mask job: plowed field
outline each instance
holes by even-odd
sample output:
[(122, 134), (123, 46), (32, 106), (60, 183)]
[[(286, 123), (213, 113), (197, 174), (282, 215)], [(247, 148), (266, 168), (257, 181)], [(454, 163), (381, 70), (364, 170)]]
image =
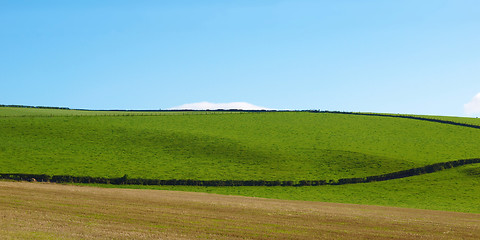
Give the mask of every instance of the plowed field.
[(153, 190), (125, 189), (111, 189), (54, 184), (0, 181), (0, 234), (3, 239), (167, 239), (194, 239), (198, 238), (225, 239), (409, 239), (480, 239), (480, 214), (475, 214), (347, 204), (278, 200), (199, 193)]

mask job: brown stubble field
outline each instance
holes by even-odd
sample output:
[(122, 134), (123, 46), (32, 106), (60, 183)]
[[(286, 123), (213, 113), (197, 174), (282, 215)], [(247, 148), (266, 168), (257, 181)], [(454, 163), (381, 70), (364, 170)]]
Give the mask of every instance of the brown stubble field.
[(280, 200), (198, 193), (154, 190), (113, 189), (42, 183), (14, 182), (0, 181), (0, 236), (4, 239), (194, 239), (198, 238), (203, 239), (480, 239), (480, 214), (473, 214), (374, 206), (313, 202)]

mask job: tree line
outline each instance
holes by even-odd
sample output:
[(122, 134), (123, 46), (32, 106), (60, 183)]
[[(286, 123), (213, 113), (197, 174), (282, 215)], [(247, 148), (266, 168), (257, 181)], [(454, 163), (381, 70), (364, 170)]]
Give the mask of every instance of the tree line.
[(468, 164), (480, 163), (480, 158), (466, 159), (453, 161), (438, 163), (416, 168), (378, 175), (365, 177), (351, 178), (344, 178), (336, 180), (302, 180), (298, 181), (260, 180), (205, 180), (183, 179), (173, 179), (165, 180), (157, 179), (129, 178), (127, 174), (118, 178), (92, 177), (88, 176), (55, 175), (39, 174), (5, 173), (0, 173), (0, 179), (4, 179), (20, 181), (31, 181), (61, 183), (89, 183), (126, 185), (159, 185), (182, 186), (210, 186), (214, 187), (225, 186), (307, 186), (334, 185), (339, 185), (359, 183), (365, 183), (390, 180), (431, 173)]
[(0, 107), (8, 107), (25, 108), (31, 108), (48, 109), (58, 109), (69, 110), (69, 108), (67, 107), (58, 107), (42, 106), (35, 106), (19, 105), (8, 105), (0, 104)]

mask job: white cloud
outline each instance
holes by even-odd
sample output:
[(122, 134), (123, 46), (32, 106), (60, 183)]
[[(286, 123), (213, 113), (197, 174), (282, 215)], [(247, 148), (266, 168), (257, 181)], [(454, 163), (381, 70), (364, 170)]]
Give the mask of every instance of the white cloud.
[(469, 115), (478, 114), (480, 113), (480, 93), (476, 94), (471, 101), (465, 104), (464, 105), (464, 109), (465, 113)]
[(199, 102), (197, 103), (193, 103), (185, 104), (175, 107), (169, 109), (172, 110), (207, 110), (228, 109), (232, 109), (253, 110), (271, 110), (271, 109), (254, 105), (246, 102), (241, 102), (221, 103)]

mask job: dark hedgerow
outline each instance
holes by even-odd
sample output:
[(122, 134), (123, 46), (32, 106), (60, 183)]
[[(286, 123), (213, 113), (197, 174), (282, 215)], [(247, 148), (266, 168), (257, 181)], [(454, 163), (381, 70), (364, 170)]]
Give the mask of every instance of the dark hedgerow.
[(0, 179), (4, 179), (20, 181), (55, 182), (56, 183), (90, 183), (111, 184), (122, 185), (120, 184), (139, 185), (161, 185), (184, 186), (210, 186), (214, 187), (221, 186), (308, 186), (331, 185), (338, 185), (373, 182), (378, 181), (383, 181), (407, 177), (435, 172), (469, 164), (480, 163), (480, 158), (464, 159), (453, 161), (433, 164), (422, 167), (416, 168), (390, 173), (373, 176), (354, 178), (345, 178), (337, 180), (315, 180), (285, 181), (245, 180), (205, 180), (183, 179), (171, 179), (167, 180), (155, 179), (129, 178), (126, 174), (122, 177), (116, 178), (93, 177), (87, 176), (55, 175), (51, 176), (46, 174), (34, 174), (12, 173), (0, 173)]
[(451, 125), (467, 127), (472, 128), (480, 129), (480, 126), (478, 125), (469, 124), (456, 122), (452, 121), (430, 118), (421, 117), (408, 115), (383, 114), (375, 113), (364, 113), (352, 112), (330, 111), (317, 111), (313, 110), (308, 112), (317, 113), (323, 113), (344, 114), (356, 115), (369, 116), (376, 116), (385, 117), (402, 118), (418, 120), (447, 124)]

